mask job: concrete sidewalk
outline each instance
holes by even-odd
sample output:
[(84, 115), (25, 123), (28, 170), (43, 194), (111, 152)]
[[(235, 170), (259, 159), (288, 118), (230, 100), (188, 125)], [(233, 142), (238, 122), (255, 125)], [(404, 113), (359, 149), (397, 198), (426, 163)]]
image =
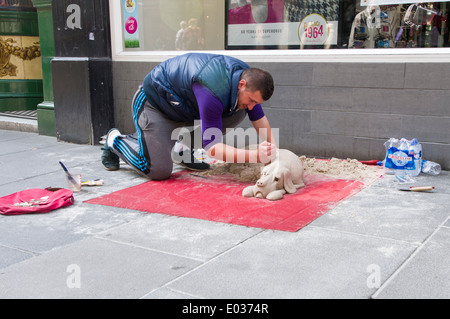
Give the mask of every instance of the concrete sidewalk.
[(419, 175), (417, 184), (436, 186), (433, 193), (400, 192), (393, 176), (386, 176), (330, 211), (296, 233), (281, 232), (128, 210), (87, 204), (82, 201), (142, 183), (146, 181), (124, 166), (114, 173), (104, 170), (100, 161), (100, 146), (77, 145), (57, 142), (55, 138), (40, 136), (34, 133), (0, 130), (0, 197), (29, 188), (66, 187), (65, 177), (58, 161), (63, 161), (69, 169), (82, 168), (83, 179), (104, 179), (105, 186), (88, 188), (74, 194), (75, 205), (42, 215), (0, 216), (0, 298), (179, 298), (183, 299), (316, 298), (450, 298), (450, 173), (444, 172), (438, 176)]

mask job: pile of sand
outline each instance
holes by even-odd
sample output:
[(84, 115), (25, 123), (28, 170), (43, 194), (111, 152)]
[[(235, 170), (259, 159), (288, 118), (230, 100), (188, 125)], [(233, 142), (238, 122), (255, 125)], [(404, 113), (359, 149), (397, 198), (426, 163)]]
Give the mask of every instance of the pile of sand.
[[(382, 171), (376, 166), (369, 166), (362, 163), (355, 159), (347, 159), (345, 160), (334, 158), (330, 160), (323, 160), (312, 158), (308, 158), (304, 155), (299, 157), (303, 163), (305, 172), (324, 175), (338, 178), (356, 180), (364, 182), (369, 182), (373, 180), (378, 176), (382, 175)], [(211, 169), (207, 171), (200, 173), (202, 175), (232, 175), (237, 181), (248, 182), (256, 182), (259, 178), (263, 164), (257, 164), (253, 163), (249, 164), (236, 164), (219, 162), (211, 164)]]
[(214, 163), (210, 165), (212, 167), (208, 170), (200, 173), (202, 175), (233, 175), (237, 181), (246, 182), (256, 182), (260, 177), (261, 170), (264, 165), (257, 163), (243, 163), (245, 164), (237, 163), (221, 163)]
[(305, 171), (312, 173), (321, 174), (338, 178), (356, 180), (366, 182), (370, 182), (378, 176), (382, 175), (383, 173), (378, 166), (372, 166), (364, 164), (355, 159), (347, 159), (345, 160), (334, 158), (330, 160), (323, 160), (312, 158), (308, 158), (305, 156), (301, 156), (300, 159), (303, 163)]

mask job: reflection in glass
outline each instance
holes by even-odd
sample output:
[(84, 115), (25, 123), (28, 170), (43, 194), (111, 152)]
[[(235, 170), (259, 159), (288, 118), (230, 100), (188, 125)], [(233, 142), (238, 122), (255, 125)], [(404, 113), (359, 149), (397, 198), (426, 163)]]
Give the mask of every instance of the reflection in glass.
[[(362, 6), (360, 0), (226, 0), (136, 0), (139, 9), (140, 47), (133, 50), (152, 51), (182, 51), (252, 49), (317, 49), (412, 48), (449, 47), (448, 8), (450, 2), (431, 2), (408, 4)], [(316, 30), (330, 30), (328, 35), (320, 34), (327, 42), (314, 42), (310, 36), (308, 42), (302, 42), (301, 33), (315, 34), (314, 24), (319, 24)], [(313, 20), (306, 18), (314, 14), (322, 18)], [(302, 21), (308, 21), (309, 25), (302, 25)]]

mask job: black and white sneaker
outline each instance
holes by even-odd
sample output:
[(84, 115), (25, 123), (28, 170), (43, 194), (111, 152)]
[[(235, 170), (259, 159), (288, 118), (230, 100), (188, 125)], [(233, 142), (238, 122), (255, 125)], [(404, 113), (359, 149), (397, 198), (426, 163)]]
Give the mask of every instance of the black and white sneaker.
[(200, 160), (195, 157), (195, 150), (183, 150), (185, 151), (176, 152), (172, 151), (172, 159), (174, 163), (183, 167), (189, 170), (196, 171), (204, 171), (210, 169), (210, 165), (204, 161)]
[(120, 132), (116, 129), (111, 129), (105, 137), (104, 146), (104, 147), (100, 149), (104, 152), (102, 152), (101, 160), (103, 165), (106, 170), (110, 171), (114, 171), (119, 169), (120, 167), (120, 160), (118, 156), (112, 152), (110, 147), (108, 145), (108, 140), (112, 135), (114, 138), (118, 135), (120, 135)]

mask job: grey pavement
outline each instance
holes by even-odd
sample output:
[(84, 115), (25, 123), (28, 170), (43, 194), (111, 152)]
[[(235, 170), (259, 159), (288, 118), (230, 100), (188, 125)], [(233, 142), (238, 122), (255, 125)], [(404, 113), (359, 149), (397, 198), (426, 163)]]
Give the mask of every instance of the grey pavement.
[(0, 197), (31, 188), (66, 187), (65, 177), (58, 161), (63, 161), (70, 170), (82, 169), (83, 179), (103, 179), (105, 183), (102, 187), (83, 188), (75, 197), (74, 205), (45, 214), (10, 216), (0, 215), (0, 298), (105, 298), (156, 299), (255, 299), (346, 298), (355, 299), (450, 298), (450, 173), (444, 172), (438, 176), (419, 175), (417, 185), (432, 185), (437, 187), (433, 193), (401, 192), (393, 176), (385, 176), (295, 233), (268, 230), (129, 210), (89, 204), (84, 201), (147, 181), (126, 167), (116, 172), (105, 171), (100, 162), (100, 146), (78, 145), (60, 142), (53, 138), (27, 132), (0, 130)]

